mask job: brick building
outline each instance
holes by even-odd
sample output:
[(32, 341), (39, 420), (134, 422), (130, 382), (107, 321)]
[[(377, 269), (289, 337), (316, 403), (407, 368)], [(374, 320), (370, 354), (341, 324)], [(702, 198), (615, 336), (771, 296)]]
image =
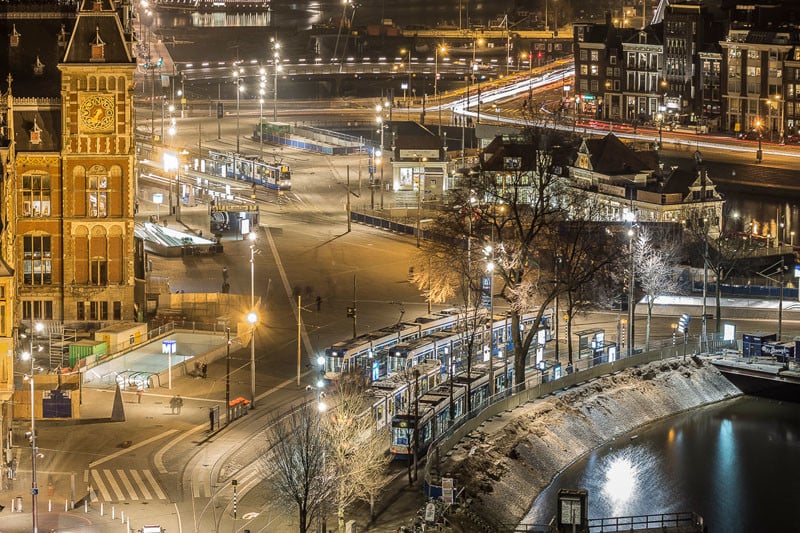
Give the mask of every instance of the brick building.
[(79, 6), (38, 5), (39, 12), (6, 10), (0, 13), (0, 38), (6, 41), (0, 61), (0, 86), (3, 96), (0, 106), (0, 150), (6, 151), (3, 163), (1, 255), (13, 273), (14, 307), (13, 325), (47, 320), (76, 327), (116, 320), (129, 320), (135, 317), (134, 287), (136, 283), (134, 229), (134, 195), (133, 76), (136, 65), (114, 1), (110, 0), (82, 0)]

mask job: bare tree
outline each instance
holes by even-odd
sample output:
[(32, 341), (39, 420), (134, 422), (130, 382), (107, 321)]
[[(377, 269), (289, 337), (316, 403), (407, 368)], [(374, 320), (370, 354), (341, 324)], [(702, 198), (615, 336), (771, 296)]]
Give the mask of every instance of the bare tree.
[(644, 296), (647, 308), (647, 317), (645, 337), (645, 350), (649, 351), (653, 308), (658, 296), (678, 293), (680, 285), (675, 272), (678, 250), (673, 239), (668, 238), (664, 235), (658, 236), (651, 229), (644, 228), (639, 231), (633, 243), (633, 261), (635, 265), (635, 276), (638, 280), (640, 289)]
[(323, 428), (326, 452), (325, 456), (326, 470), (333, 480), (330, 492), (330, 499), (336, 507), (339, 531), (345, 533), (345, 510), (357, 500), (366, 500), (373, 510), (375, 496), (385, 484), (384, 474), (388, 465), (388, 458), (386, 451), (389, 438), (386, 430), (377, 431), (373, 417), (364, 415), (365, 410), (369, 408), (364, 396), (358, 390), (339, 387), (336, 391), (337, 406), (330, 413), (323, 417)]
[(580, 216), (567, 223), (562, 223), (558, 237), (554, 243), (555, 258), (554, 265), (556, 283), (560, 298), (564, 303), (567, 324), (568, 363), (573, 364), (573, 346), (571, 342), (573, 320), (579, 313), (612, 299), (611, 295), (618, 285), (619, 257), (619, 243), (607, 224), (600, 223), (600, 205), (583, 194), (574, 193), (576, 199), (582, 197), (581, 203), (584, 207)]
[(298, 517), (298, 532), (305, 533), (318, 515), (321, 503), (328, 497), (332, 478), (326, 472), (325, 458), (326, 448), (326, 441), (319, 415), (313, 404), (304, 404), (283, 418), (274, 420), (265, 453), (260, 455), (258, 466), (273, 489), (272, 493), (282, 502), (297, 509)]

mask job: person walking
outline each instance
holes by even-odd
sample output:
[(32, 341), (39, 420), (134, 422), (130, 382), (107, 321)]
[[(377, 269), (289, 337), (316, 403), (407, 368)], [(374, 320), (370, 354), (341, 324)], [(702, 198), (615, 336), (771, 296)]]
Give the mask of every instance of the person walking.
[(321, 309), (322, 299), (320, 295), (317, 295), (316, 298), (316, 308), (317, 312), (321, 311)]
[(201, 368), (202, 378), (205, 379), (207, 378), (207, 367), (208, 367), (207, 363), (204, 362), (201, 366)]
[(180, 415), (182, 406), (183, 404), (183, 399), (178, 395), (177, 397), (176, 395), (176, 400), (177, 414)]
[(175, 414), (175, 411), (177, 407), (177, 396), (173, 396), (170, 400), (169, 404), (171, 409), (171, 414)]
[(141, 404), (143, 393), (143, 388), (141, 387), (139, 387), (137, 391), (137, 403)]

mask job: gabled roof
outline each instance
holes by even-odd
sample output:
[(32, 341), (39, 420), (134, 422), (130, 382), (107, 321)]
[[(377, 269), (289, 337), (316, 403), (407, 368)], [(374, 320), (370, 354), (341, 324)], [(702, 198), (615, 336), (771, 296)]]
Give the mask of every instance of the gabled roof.
[(393, 122), (392, 127), (395, 131), (395, 148), (398, 150), (412, 150), (416, 149), (425, 150), (442, 150), (442, 142), (439, 137), (421, 124), (414, 122)]
[(104, 46), (103, 63), (134, 63), (130, 53), (120, 21), (110, 4), (109, 0), (103, 0), (100, 4), (101, 10), (93, 10), (94, 0), (84, 0), (64, 58), (63, 63), (92, 63), (98, 61), (92, 59), (92, 45), (101, 42)]
[[(50, 109), (14, 110), (14, 129), (16, 148), (18, 152), (45, 152), (60, 151), (61, 123), (61, 113), (59, 107)], [(39, 140), (35, 143), (31, 142), (34, 130), (39, 130)], [(12, 91), (14, 86), (12, 83)]]
[(520, 143), (507, 140), (498, 135), (485, 149), (481, 157), (481, 169), (488, 171), (501, 171), (506, 170), (505, 158), (510, 157), (520, 158), (520, 166), (515, 170), (525, 171), (529, 171), (533, 169), (535, 164), (535, 151), (530, 143)]
[(590, 155), (592, 169), (596, 172), (610, 176), (624, 174), (645, 173), (654, 171), (657, 167), (656, 155), (652, 152), (640, 152), (632, 149), (617, 138), (612, 132), (601, 139), (588, 139), (584, 141)]

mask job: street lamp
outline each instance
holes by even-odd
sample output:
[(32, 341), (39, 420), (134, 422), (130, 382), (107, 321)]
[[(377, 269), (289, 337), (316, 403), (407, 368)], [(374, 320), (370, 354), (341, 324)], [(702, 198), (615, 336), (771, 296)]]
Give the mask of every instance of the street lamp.
[(242, 80), (243, 69), (238, 67), (234, 69), (233, 74), (236, 85), (236, 149), (237, 155), (240, 151), (240, 133), (239, 129), (240, 117), (240, 93), (243, 92), (244, 88), (241, 82)]
[(259, 134), (260, 156), (263, 160), (263, 109), (264, 97), (266, 90), (266, 72), (264, 68), (260, 68), (259, 95), (259, 129), (258, 127)]
[(755, 123), (758, 135), (757, 137), (758, 145), (756, 156), (757, 163), (761, 163), (763, 158), (762, 143), (762, 136), (763, 138), (762, 129), (762, 124), (760, 119), (757, 119)]
[(255, 409), (255, 327), (258, 322), (258, 316), (255, 310), (254, 285), (254, 264), (256, 233), (251, 231), (248, 237), (251, 243), (250, 248), (250, 311), (246, 317), (248, 322), (251, 326), (250, 354), (251, 372), (251, 399), (250, 408)]
[(280, 56), (279, 52), (280, 48), (280, 43), (276, 40), (273, 39), (273, 47), (274, 69), (273, 103), (273, 121), (277, 121), (277, 105), (278, 83), (278, 73), (282, 70), (282, 66), (280, 64)]
[(484, 248), (484, 253), (487, 259), (486, 270), (489, 280), (489, 356), (489, 372), (490, 388), (489, 390), (490, 396), (494, 395), (495, 389), (493, 362), (494, 341), (493, 334), (493, 284), (495, 264), (494, 263), (494, 252), (493, 243), (491, 243)]
[(441, 109), (442, 105), (438, 95), (438, 83), (440, 75), (438, 69), (438, 59), (440, 52), (443, 56), (447, 51), (446, 46), (442, 45), (437, 47), (435, 57), (435, 69), (434, 92), (434, 97), (437, 103), (438, 109), (438, 134), (441, 139), (441, 129), (442, 119), (441, 114), (442, 110)]
[(30, 359), (30, 373), (29, 377), (31, 404), (30, 402), (31, 414), (31, 444), (32, 476), (31, 486), (32, 508), (32, 529), (33, 533), (38, 533), (38, 493), (36, 464), (37, 456), (35, 421), (35, 391), (34, 380), (35, 362), (33, 354), (34, 352), (34, 332), (39, 333), (44, 329), (43, 324), (37, 322), (33, 325), (29, 340), (30, 342), (30, 351), (21, 353), (22, 360)]
[(627, 322), (628, 330), (628, 357), (632, 356), (634, 348), (634, 321), (635, 317), (634, 310), (634, 305), (635, 267), (634, 244), (635, 233), (633, 226), (628, 230), (630, 263), (628, 302), (628, 318)]

